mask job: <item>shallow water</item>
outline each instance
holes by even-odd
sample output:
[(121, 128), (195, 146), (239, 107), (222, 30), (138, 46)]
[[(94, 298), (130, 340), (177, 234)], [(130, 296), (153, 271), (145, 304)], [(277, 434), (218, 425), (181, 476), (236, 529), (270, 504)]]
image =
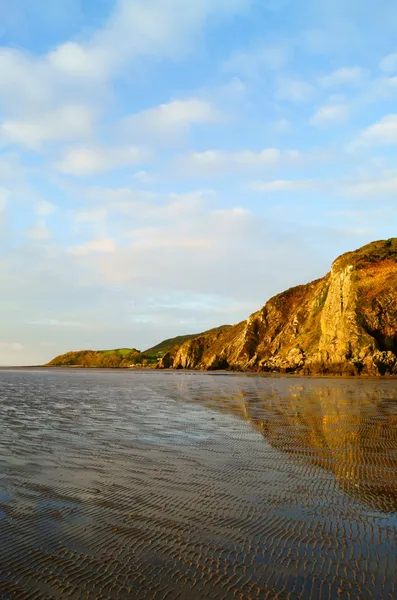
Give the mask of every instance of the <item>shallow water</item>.
[(376, 599), (397, 597), (397, 380), (278, 378), (181, 372), (53, 370), (0, 371), (0, 599), (8, 599), (203, 599), (269, 598), (286, 599)]

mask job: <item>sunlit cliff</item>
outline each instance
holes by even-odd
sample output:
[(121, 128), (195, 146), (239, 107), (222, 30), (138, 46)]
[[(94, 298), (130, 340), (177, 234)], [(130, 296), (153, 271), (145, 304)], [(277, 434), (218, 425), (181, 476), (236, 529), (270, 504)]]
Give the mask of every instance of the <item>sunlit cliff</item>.
[(309, 374), (361, 374), (374, 375), (397, 374), (397, 237), (389, 240), (374, 242), (356, 251), (345, 254), (335, 260), (329, 273), (324, 277), (308, 284), (292, 288), (270, 299), (264, 307), (244, 321), (224, 331), (202, 336), (184, 343), (179, 349), (165, 355), (160, 366), (165, 367), (211, 370), (223, 369), (298, 373)]

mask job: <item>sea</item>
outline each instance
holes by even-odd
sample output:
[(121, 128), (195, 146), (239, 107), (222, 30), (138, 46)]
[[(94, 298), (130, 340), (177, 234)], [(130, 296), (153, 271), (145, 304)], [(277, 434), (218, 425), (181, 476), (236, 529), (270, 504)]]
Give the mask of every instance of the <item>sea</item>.
[(216, 372), (62, 369), (1, 369), (0, 374), (0, 600), (142, 600), (255, 599), (372, 600), (397, 599), (397, 379), (277, 377)]

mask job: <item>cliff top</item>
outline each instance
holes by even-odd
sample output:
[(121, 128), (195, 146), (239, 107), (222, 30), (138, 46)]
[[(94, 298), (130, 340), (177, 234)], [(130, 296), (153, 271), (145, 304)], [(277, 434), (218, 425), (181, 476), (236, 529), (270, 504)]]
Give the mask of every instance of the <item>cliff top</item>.
[(333, 268), (343, 268), (349, 265), (352, 265), (359, 269), (370, 263), (375, 263), (386, 260), (397, 262), (397, 238), (391, 238), (387, 240), (380, 240), (372, 242), (354, 251), (348, 252), (338, 257), (333, 264)]
[(168, 339), (161, 342), (155, 346), (148, 349), (144, 351), (145, 355), (161, 357), (172, 349), (177, 346), (181, 346), (184, 342), (195, 339), (195, 338), (225, 330), (232, 327), (230, 325), (223, 325), (206, 331), (201, 333), (189, 334)]

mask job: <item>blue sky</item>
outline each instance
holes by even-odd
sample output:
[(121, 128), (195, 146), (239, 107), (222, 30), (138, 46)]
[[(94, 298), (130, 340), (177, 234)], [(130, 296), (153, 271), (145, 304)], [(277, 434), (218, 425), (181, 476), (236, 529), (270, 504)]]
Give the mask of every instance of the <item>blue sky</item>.
[(325, 274), (335, 256), (376, 239), (392, 237), (396, 234), (397, 184), (397, 5), (394, 0), (219, 0), (36, 0), (33, 11), (31, 0), (0, 1), (0, 255), (1, 305), (0, 364), (37, 364), (70, 349), (134, 346), (143, 349), (168, 336), (200, 331), (222, 323), (236, 323), (261, 306), (274, 293)]

